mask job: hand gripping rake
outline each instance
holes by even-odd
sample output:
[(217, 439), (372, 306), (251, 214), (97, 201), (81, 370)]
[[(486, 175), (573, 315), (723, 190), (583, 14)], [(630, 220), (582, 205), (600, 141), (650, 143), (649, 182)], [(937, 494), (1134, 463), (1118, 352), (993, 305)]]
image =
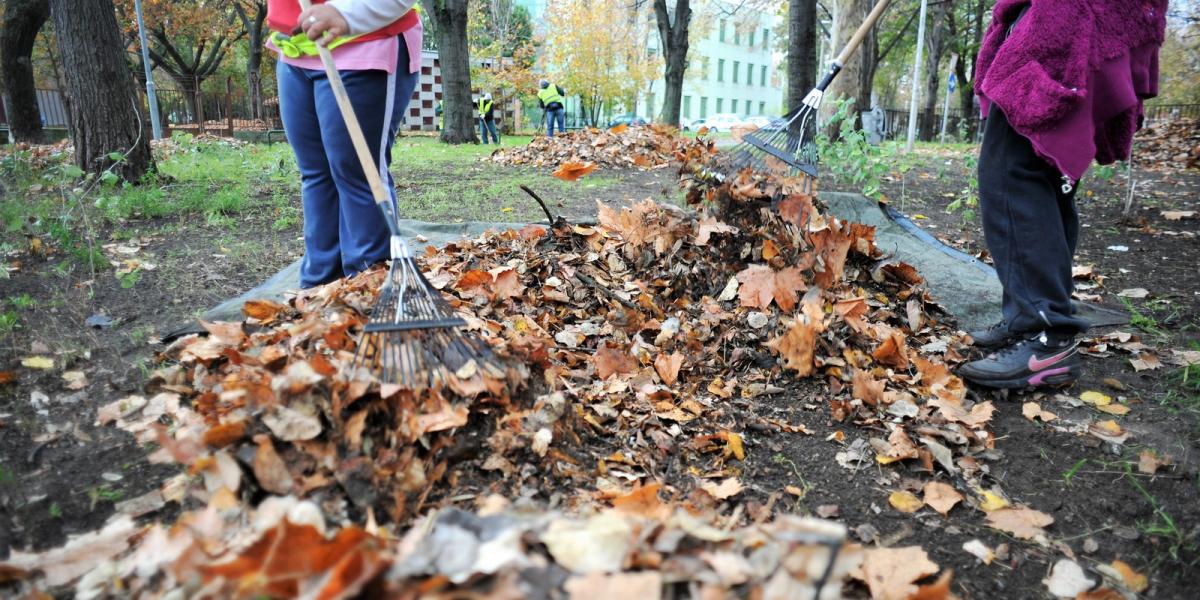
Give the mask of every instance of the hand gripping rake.
[[(342, 81), (328, 48), (319, 45), (319, 53), (337, 103), (375, 201), (389, 229), (391, 263), (388, 275), (373, 306), (368, 322), (359, 341), (355, 364), (377, 371), (382, 380), (413, 388), (430, 387), (446, 381), (450, 374), (466, 379), (482, 368), (501, 374), (488, 347), (482, 341), (459, 331), (467, 323), (455, 314), (440, 294), (421, 273), (407, 244), (401, 236), (395, 208), (372, 157)], [(310, 0), (299, 0), (306, 11), (311, 5)]]
[(817, 177), (816, 116), (826, 90), (890, 3), (890, 0), (878, 0), (873, 9), (834, 61), (818, 85), (807, 94), (800, 105), (781, 118), (775, 119), (768, 125), (743, 135), (741, 143), (728, 151), (716, 162), (715, 169), (722, 177), (731, 176), (748, 167), (754, 170), (803, 177), (805, 191), (811, 193), (813, 183)]

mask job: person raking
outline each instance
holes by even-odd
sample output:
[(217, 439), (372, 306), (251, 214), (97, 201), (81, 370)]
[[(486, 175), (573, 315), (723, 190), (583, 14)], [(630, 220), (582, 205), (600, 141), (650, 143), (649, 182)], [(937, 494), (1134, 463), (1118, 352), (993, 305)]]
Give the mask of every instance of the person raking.
[(987, 329), (970, 332), (976, 346), (993, 352), (960, 368), (958, 374), (976, 384), (1000, 389), (1071, 383), (1078, 377), (1081, 366), (1076, 339), (1089, 325), (1072, 310), (1072, 262), (1081, 227), (1074, 197), (1081, 178), (1094, 160), (1105, 165), (1129, 156), (1134, 133), (1142, 125), (1143, 102), (1158, 92), (1158, 49), (1164, 41), (1166, 0), (998, 0), (977, 59), (975, 87), (986, 122), (978, 166), (981, 218), (987, 246), (1003, 287), (1002, 320)]
[(484, 145), (488, 145), (489, 132), (495, 144), (500, 143), (495, 122), (493, 100), (490, 92), (484, 94), (478, 101), (477, 108), (480, 120), (480, 127), (482, 142)]
[(301, 178), (305, 254), (301, 262), (300, 284), (304, 289), (354, 275), (389, 257), (389, 232), (374, 201), (317, 52), (317, 43), (329, 46), (380, 173), (396, 200), (389, 169), (392, 146), (420, 73), (422, 30), (419, 15), (413, 8), (415, 0), (315, 0), (312, 9), (302, 11), (296, 0), (268, 0), (267, 22), (272, 32), (266, 45), (278, 54), (277, 76), (281, 115), (287, 138), (294, 151)]
[(537, 94), (540, 108), (543, 108), (547, 126), (547, 135), (551, 138), (554, 134), (554, 130), (556, 123), (560, 134), (565, 131), (565, 93), (562, 88), (542, 78), (539, 82), (539, 90)]

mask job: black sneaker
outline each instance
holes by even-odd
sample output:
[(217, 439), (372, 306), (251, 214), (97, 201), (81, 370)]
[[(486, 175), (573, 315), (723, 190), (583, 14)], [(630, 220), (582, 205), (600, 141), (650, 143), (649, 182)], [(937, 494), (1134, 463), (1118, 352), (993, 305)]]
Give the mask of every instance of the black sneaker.
[(995, 349), (1006, 345), (1017, 339), (1020, 336), (1010, 330), (1007, 321), (1003, 319), (998, 322), (984, 329), (967, 332), (973, 340), (972, 345), (976, 347), (987, 349)]
[(1047, 385), (1061, 385), (1071, 383), (1078, 378), (1081, 366), (1076, 343), (1073, 337), (1056, 338), (1045, 331), (1026, 339), (1020, 339), (984, 358), (962, 365), (957, 372), (963, 378), (978, 385), (994, 388), (1017, 389)]

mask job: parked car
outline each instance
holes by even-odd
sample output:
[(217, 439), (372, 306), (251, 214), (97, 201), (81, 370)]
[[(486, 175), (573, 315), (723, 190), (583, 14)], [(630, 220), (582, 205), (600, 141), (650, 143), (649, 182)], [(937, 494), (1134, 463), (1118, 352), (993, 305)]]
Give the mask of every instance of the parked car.
[(759, 115), (760, 116), (749, 116), (744, 119), (744, 123), (755, 128), (761, 128), (769, 126), (772, 122), (774, 120), (768, 117)]
[(708, 117), (704, 125), (712, 132), (729, 132), (735, 127), (743, 125), (742, 118), (733, 113), (721, 113)]
[(684, 131), (696, 131), (705, 126), (707, 119), (705, 118), (698, 118), (690, 121), (685, 121), (681, 123), (681, 129)]
[(634, 114), (623, 114), (615, 117), (610, 121), (609, 126), (611, 128), (624, 124), (633, 127), (643, 126), (649, 123), (648, 119)]

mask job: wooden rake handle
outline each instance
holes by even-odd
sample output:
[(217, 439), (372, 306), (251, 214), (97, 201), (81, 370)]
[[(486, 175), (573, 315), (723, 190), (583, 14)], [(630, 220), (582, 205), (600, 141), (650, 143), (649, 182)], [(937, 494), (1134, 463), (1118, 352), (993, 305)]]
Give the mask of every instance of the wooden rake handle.
[[(846, 62), (862, 43), (868, 33), (889, 5), (891, 0), (878, 0), (874, 7), (865, 20), (858, 28), (847, 44), (836, 58), (835, 62), (839, 67), (844, 66)], [(306, 2), (309, 0), (301, 0)]]
[[(341, 114), (375, 201), (384, 215), (390, 232), (395, 236), (399, 236), (395, 210), (391, 201), (391, 197), (380, 176), (378, 165), (374, 164), (370, 151), (358, 120), (331, 53), (326, 46), (318, 43), (318, 52)], [(312, 7), (311, 0), (298, 0), (301, 6), (305, 11)]]

